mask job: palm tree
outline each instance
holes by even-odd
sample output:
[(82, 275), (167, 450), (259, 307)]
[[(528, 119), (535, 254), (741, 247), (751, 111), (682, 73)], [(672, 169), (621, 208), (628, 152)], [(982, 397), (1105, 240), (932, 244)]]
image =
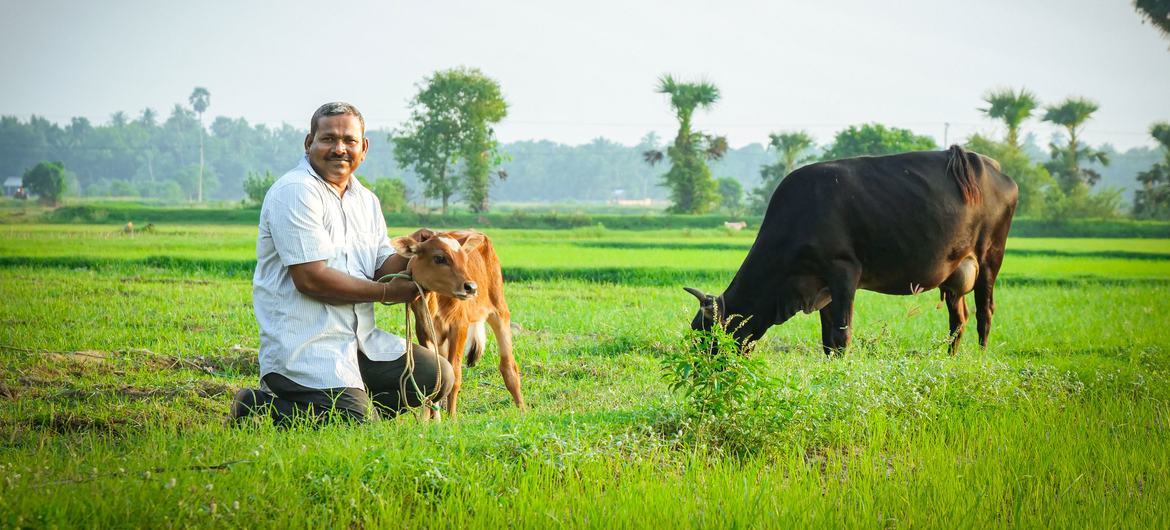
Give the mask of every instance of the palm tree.
[[(679, 123), (679, 130), (673, 145), (666, 150), (673, 166), (664, 177), (666, 185), (670, 187), (673, 204), (669, 210), (678, 213), (701, 213), (707, 211), (718, 203), (717, 187), (703, 158), (714, 159), (721, 158), (727, 149), (726, 139), (693, 132), (691, 122), (695, 109), (709, 109), (720, 99), (719, 89), (709, 81), (681, 82), (668, 74), (660, 77), (656, 91), (670, 96), (670, 103)], [(661, 154), (649, 151), (643, 154), (645, 160), (652, 164), (662, 159)]]
[(984, 101), (988, 103), (989, 107), (978, 109), (991, 118), (1002, 120), (1007, 128), (1007, 142), (1013, 149), (1019, 149), (1018, 135), (1021, 124), (1028, 119), (1039, 105), (1036, 95), (1025, 88), (1020, 88), (1018, 92), (1008, 88), (989, 91), (984, 97)]
[(1080, 97), (1069, 97), (1057, 104), (1047, 106), (1043, 120), (1065, 128), (1069, 137), (1068, 144), (1063, 149), (1054, 144), (1050, 144), (1052, 160), (1049, 165), (1050, 172), (1057, 174), (1066, 193), (1082, 182), (1092, 186), (1100, 176), (1094, 171), (1080, 169), (1080, 163), (1082, 159), (1098, 161), (1103, 164), (1109, 164), (1106, 153), (1079, 145), (1078, 137), (1085, 123), (1100, 107), (1095, 101)]
[(1164, 158), (1162, 162), (1154, 164), (1151, 168), (1138, 174), (1137, 179), (1142, 185), (1141, 189), (1135, 190), (1133, 213), (1135, 217), (1161, 219), (1170, 218), (1170, 122), (1158, 122), (1151, 125), (1149, 133), (1162, 147)]
[(773, 194), (784, 177), (799, 166), (809, 161), (811, 157), (803, 156), (814, 144), (814, 139), (805, 131), (769, 133), (770, 142), (768, 146), (777, 152), (777, 159), (775, 163), (762, 166), (760, 172), (762, 184), (751, 192), (752, 209), (757, 211), (762, 212), (770, 202)]
[(1165, 38), (1170, 39), (1170, 0), (1134, 0), (1133, 3), (1135, 9), (1144, 20), (1151, 23)]
[(192, 93), (189, 97), (189, 102), (199, 117), (200, 161), (200, 166), (197, 190), (197, 202), (202, 203), (203, 199), (204, 154), (204, 134), (202, 118), (204, 111), (209, 107), (210, 101), (210, 93), (205, 87), (195, 87)]
[(779, 161), (782, 165), (782, 171), (785, 175), (796, 169), (799, 164), (806, 160), (800, 156), (813, 146), (814, 140), (808, 132), (802, 130), (794, 132), (774, 133), (769, 134), (770, 141), (769, 146), (777, 151), (779, 157)]

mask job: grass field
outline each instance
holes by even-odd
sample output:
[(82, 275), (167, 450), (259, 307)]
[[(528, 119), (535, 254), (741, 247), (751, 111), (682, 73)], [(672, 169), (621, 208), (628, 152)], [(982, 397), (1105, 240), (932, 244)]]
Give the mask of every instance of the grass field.
[[(231, 391), (258, 379), (249, 277), (256, 229), (244, 226), (160, 225), (152, 232), (124, 236), (115, 225), (0, 225), (0, 527), (148, 526), (239, 527), (730, 527), (763, 526), (937, 527), (1028, 526), (1063, 527), (1168, 527), (1170, 518), (1170, 240), (1010, 239), (990, 347), (980, 351), (971, 325), (959, 356), (945, 355), (946, 316), (934, 291), (911, 297), (859, 295), (854, 345), (843, 358), (823, 358), (815, 314), (772, 329), (756, 351), (770, 385), (760, 398), (770, 412), (734, 438), (696, 431), (680, 397), (664, 384), (661, 359), (679, 348), (696, 304), (678, 285), (685, 280), (712, 292), (723, 289), (751, 244), (752, 235), (711, 230), (614, 231), (601, 229), (489, 231), (512, 279), (506, 290), (519, 332), (515, 340), (529, 413), (513, 410), (489, 351), (482, 365), (466, 372), (460, 420), (426, 425), (407, 418), (368, 425), (278, 428), (260, 423), (228, 428), (224, 422)], [(401, 329), (401, 307), (378, 307), (381, 326)]]

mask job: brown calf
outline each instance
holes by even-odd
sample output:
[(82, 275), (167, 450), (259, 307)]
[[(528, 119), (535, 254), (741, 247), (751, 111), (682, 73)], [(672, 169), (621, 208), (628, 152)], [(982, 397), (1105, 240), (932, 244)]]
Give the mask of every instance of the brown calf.
[[(448, 400), (448, 413), (453, 419), (456, 415), (458, 395), (462, 379), (462, 360), (466, 349), (468, 366), (473, 366), (486, 348), (485, 323), (493, 329), (500, 355), (499, 370), (516, 405), (523, 410), (518, 367), (513, 355), (509, 310), (504, 298), (502, 274), (499, 260), (487, 236), (476, 231), (467, 230), (436, 234), (422, 243), (408, 237), (396, 237), (391, 242), (397, 252), (410, 260), (407, 269), (417, 283), (427, 291), (424, 299), (414, 303), (425, 303), (433, 320), (436, 337), (431, 337), (420, 319), (416, 317), (416, 331), (419, 343), (447, 358), (452, 366), (455, 378)], [(412, 305), (411, 310), (419, 317), (423, 308)]]

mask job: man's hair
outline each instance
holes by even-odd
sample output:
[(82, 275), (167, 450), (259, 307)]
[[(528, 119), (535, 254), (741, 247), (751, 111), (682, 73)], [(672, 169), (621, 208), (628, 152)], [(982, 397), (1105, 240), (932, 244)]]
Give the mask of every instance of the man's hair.
[(353, 115), (360, 121), (363, 137), (364, 135), (365, 125), (364, 118), (358, 109), (351, 104), (344, 102), (330, 102), (319, 107), (312, 116), (309, 134), (310, 139), (315, 138), (315, 134), (318, 128), (318, 123), (319, 119), (326, 116), (347, 115)]

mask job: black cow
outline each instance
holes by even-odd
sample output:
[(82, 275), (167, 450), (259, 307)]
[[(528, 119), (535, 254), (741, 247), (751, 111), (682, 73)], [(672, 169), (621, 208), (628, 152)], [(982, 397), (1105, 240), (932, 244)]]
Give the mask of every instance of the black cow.
[(716, 297), (691, 288), (685, 289), (700, 299), (700, 308), (691, 325), (695, 329), (709, 329), (715, 318), (729, 325), (738, 341), (759, 339), (771, 325), (784, 323), (798, 311), (819, 311), (825, 354), (842, 351), (850, 341), (854, 296), (858, 288), (889, 294), (915, 294), (938, 286), (950, 313), (951, 353), (956, 351), (968, 315), (964, 295), (974, 289), (980, 345), (986, 347), (993, 310), (993, 291), (1019, 191), (1013, 180), (1000, 172), (997, 161), (953, 145), (949, 150), (844, 159), (807, 165), (786, 176), (772, 197), (757, 238), (736, 275), (722, 295)]

